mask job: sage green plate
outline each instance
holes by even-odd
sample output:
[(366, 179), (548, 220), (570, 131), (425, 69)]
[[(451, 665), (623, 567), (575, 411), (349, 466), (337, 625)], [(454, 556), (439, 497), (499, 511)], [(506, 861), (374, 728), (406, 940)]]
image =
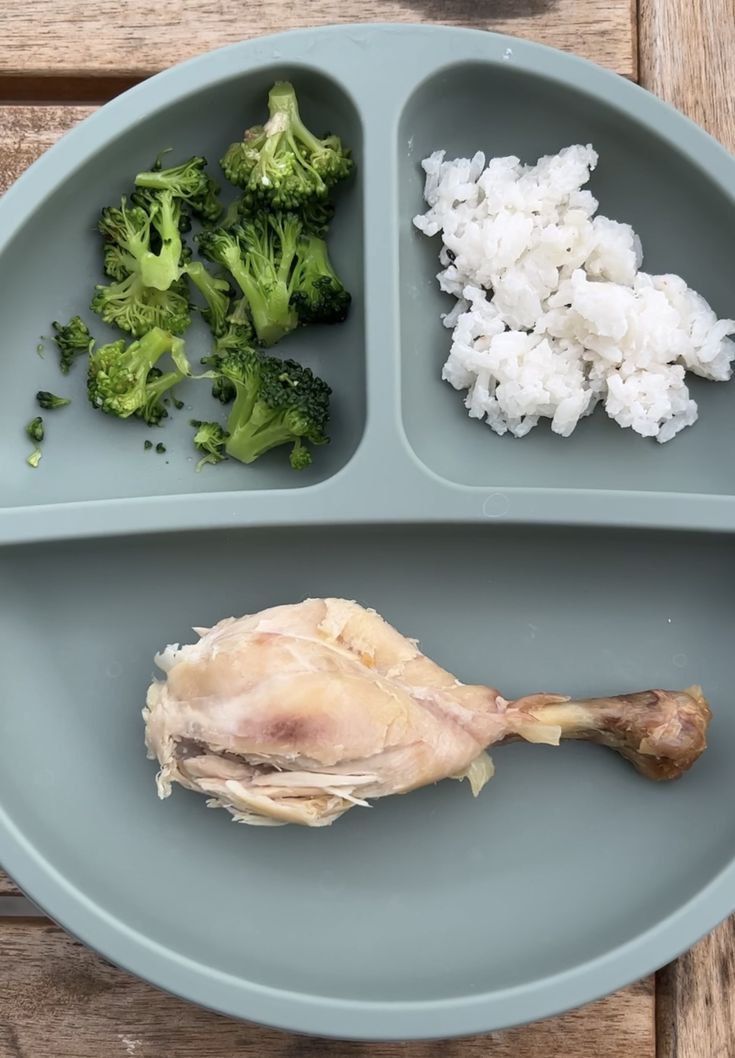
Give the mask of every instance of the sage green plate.
[[(110, 959), (171, 991), (227, 1013), (309, 1033), (370, 1039), (444, 1036), (490, 1030), (558, 1012), (626, 984), (678, 954), (735, 907), (735, 712), (732, 708), (735, 562), (735, 389), (698, 383), (701, 421), (668, 445), (657, 447), (593, 415), (566, 441), (541, 428), (519, 443), (467, 419), (459, 396), (439, 380), (448, 337), (437, 319), (445, 305), (434, 284), (437, 247), (411, 229), (411, 216), (421, 208), (420, 159), (433, 148), (535, 157), (573, 142), (593, 142), (602, 159), (591, 184), (607, 215), (630, 221), (641, 234), (650, 270), (678, 270), (724, 315), (732, 315), (735, 163), (710, 137), (634, 85), (567, 55), (492, 34), (427, 27), (346, 26), (254, 40), (201, 57), (153, 78), (103, 108), (39, 160), (0, 203), (0, 353), (4, 363), (0, 401), (0, 861), (54, 918)], [(68, 377), (73, 406), (52, 419), (41, 468), (29, 471), (22, 429), (36, 388), (61, 388), (51, 354), (35, 356), (39, 333), (84, 305), (100, 268), (93, 218), (164, 145), (214, 158), (262, 112), (268, 86), (283, 76), (294, 80), (309, 124), (339, 132), (355, 149), (358, 177), (342, 194), (334, 230), (334, 258), (356, 297), (347, 326), (299, 332), (278, 348), (316, 367), (336, 391), (333, 442), (300, 477), (275, 452), (251, 468), (228, 464), (196, 474), (186, 419), (210, 406), (206, 386), (185, 393), (192, 411), (165, 425), (166, 457), (143, 452), (144, 428), (101, 419), (85, 405), (83, 371)], [(328, 830), (238, 828), (183, 789), (161, 804), (142, 745), (141, 707), (155, 649), (221, 617), (307, 596), (341, 594), (373, 606), (464, 680), (491, 682), (510, 696), (543, 688), (585, 695), (702, 682), (715, 712), (710, 749), (689, 775), (673, 785), (646, 783), (622, 761), (594, 746), (509, 746), (496, 752), (497, 777), (476, 801), (464, 784), (448, 783), (352, 812)], [(191, 331), (192, 359), (204, 332)]]

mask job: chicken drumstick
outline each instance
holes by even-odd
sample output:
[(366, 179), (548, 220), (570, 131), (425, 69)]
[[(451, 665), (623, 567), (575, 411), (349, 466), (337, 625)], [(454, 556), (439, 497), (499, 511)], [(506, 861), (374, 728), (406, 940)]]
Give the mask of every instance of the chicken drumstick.
[(689, 768), (705, 748), (710, 709), (698, 686), (682, 691), (653, 690), (615, 697), (578, 701), (543, 693), (509, 701), (489, 686), (465, 685), (421, 653), (415, 640), (405, 638), (373, 611), (343, 599), (309, 599), (299, 604), (279, 606), (251, 616), (225, 619), (210, 629), (197, 629), (201, 639), (194, 645), (168, 647), (155, 659), (167, 678), (150, 686), (144, 713), (148, 752), (161, 763), (157, 781), (159, 796), (167, 797), (173, 781), (207, 796), (209, 805), (225, 807), (237, 821), (261, 825), (295, 824), (326, 826), (353, 806), (449, 778), (468, 778), (476, 795), (494, 771), (486, 747), (515, 739), (557, 745), (562, 737), (595, 741), (617, 750), (648, 778), (670, 780)]

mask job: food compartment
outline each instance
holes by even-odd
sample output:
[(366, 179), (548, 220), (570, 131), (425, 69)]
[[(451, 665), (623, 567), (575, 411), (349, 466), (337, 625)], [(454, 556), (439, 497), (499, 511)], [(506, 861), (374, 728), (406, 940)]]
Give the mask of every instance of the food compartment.
[(663, 445), (617, 426), (599, 406), (567, 439), (553, 433), (545, 419), (525, 437), (497, 436), (485, 423), (468, 417), (464, 396), (440, 378), (450, 348), (451, 333), (438, 318), (456, 305), (454, 298), (440, 292), (434, 276), (439, 269), (440, 236), (429, 239), (412, 226), (411, 217), (424, 210), (422, 159), (436, 149), (445, 149), (449, 159), (485, 151), (487, 158), (516, 154), (526, 164), (571, 144), (593, 144), (600, 158), (588, 187), (599, 201), (599, 214), (632, 225), (643, 242), (643, 269), (651, 273), (676, 272), (708, 300), (719, 317), (735, 317), (730, 261), (735, 230), (735, 200), (656, 129), (637, 121), (636, 116), (575, 88), (514, 67), (511, 55), (506, 61), (449, 68), (420, 84), (404, 108), (398, 130), (402, 412), (406, 437), (420, 460), (434, 472), (454, 482), (476, 486), (658, 491), (731, 495), (735, 492), (735, 468), (726, 456), (735, 441), (735, 384), (706, 382), (688, 372), (686, 382), (699, 407), (699, 421)]
[[(254, 529), (9, 547), (0, 552), (3, 599), (0, 634), (9, 663), (2, 666), (3, 736), (0, 742), (0, 806), (18, 832), (90, 906), (127, 926), (124, 965), (146, 974), (148, 947), (159, 944), (199, 972), (226, 974), (265, 987), (354, 1002), (446, 999), (521, 986), (595, 959), (661, 921), (701, 890), (734, 856), (735, 714), (731, 707), (733, 539), (715, 535), (441, 526)], [(491, 750), (498, 772), (476, 800), (465, 783), (447, 782), (351, 812), (328, 829), (235, 826), (224, 812), (207, 810), (203, 798), (179, 788), (163, 803), (156, 799), (153, 764), (145, 759), (140, 711), (153, 670), (153, 653), (169, 642), (192, 642), (191, 626), (313, 595), (334, 594), (372, 605), (405, 634), (418, 637), (426, 653), (465, 681), (490, 682), (509, 697), (544, 689), (585, 696), (702, 682), (714, 712), (710, 747), (689, 773), (675, 783), (651, 783), (607, 749), (574, 742), (554, 748), (519, 743)], [(256, 1017), (259, 1008), (244, 1003), (230, 1011)], [(455, 554), (482, 558), (446, 565)], [(80, 933), (70, 909), (65, 924)], [(111, 939), (107, 956), (121, 959)]]
[[(38, 207), (0, 256), (0, 315), (4, 321), (0, 355), (5, 369), (0, 394), (4, 444), (0, 468), (0, 506), (12, 507), (82, 500), (304, 487), (331, 476), (349, 461), (361, 438), (365, 421), (365, 339), (363, 293), (362, 123), (352, 100), (337, 82), (308, 68), (280, 65), (237, 76), (199, 90), (194, 83), (191, 94), (157, 110), (94, 153)], [(186, 405), (179, 412), (172, 409), (162, 428), (150, 428), (138, 420), (119, 420), (93, 410), (87, 400), (84, 363), (78, 362), (67, 377), (60, 373), (55, 343), (46, 338), (38, 355), (39, 336), (51, 334), (51, 320), (65, 321), (77, 312), (87, 321), (94, 335), (106, 341), (119, 337), (88, 309), (96, 282), (103, 282), (101, 238), (94, 229), (100, 207), (118, 203), (121, 194), (130, 192), (136, 171), (149, 168), (163, 147), (172, 147), (170, 165), (203, 153), (227, 203), (237, 195), (222, 176), (218, 161), (227, 146), (267, 114), (267, 91), (278, 78), (294, 82), (305, 121), (316, 130), (338, 133), (354, 152), (356, 175), (337, 189), (336, 212), (328, 237), (331, 260), (353, 298), (348, 322), (334, 326), (313, 326), (296, 329), (272, 349), (274, 355), (303, 362), (326, 380), (333, 389), (329, 445), (315, 449), (312, 467), (298, 473), (289, 467), (288, 447), (269, 452), (250, 466), (231, 460), (198, 473), (190, 418), (226, 420), (227, 410), (210, 396), (210, 385), (204, 381), (182, 383), (174, 393)], [(46, 434), (41, 465), (34, 471), (24, 461), (33, 447), (24, 433), (25, 425), (38, 411), (33, 395), (41, 388), (73, 398), (71, 407), (45, 413)], [(193, 323), (184, 336), (193, 371), (202, 370), (198, 361), (212, 349), (207, 325), (193, 312)], [(145, 440), (153, 442), (154, 450), (144, 451)], [(167, 452), (155, 453), (159, 441)]]

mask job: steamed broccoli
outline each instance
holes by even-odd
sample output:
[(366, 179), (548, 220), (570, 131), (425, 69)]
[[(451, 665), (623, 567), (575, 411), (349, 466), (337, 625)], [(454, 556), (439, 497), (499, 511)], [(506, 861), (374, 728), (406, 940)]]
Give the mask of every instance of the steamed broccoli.
[(315, 235), (307, 235), (301, 239), (298, 252), (298, 260), (292, 280), (292, 302), (301, 323), (338, 323), (346, 319), (351, 301), (351, 296), (335, 273), (330, 261), (326, 244), (323, 239)]
[(208, 302), (204, 312), (213, 327), (220, 327), (227, 309), (229, 288), (225, 281), (212, 278), (201, 263), (191, 261), (191, 252), (182, 239), (182, 231), (187, 230), (190, 220), (180, 201), (170, 189), (146, 190), (136, 192), (132, 206), (123, 199), (120, 208), (112, 207), (102, 211), (98, 227), (107, 241), (105, 249), (105, 272), (117, 282), (99, 286), (91, 307), (105, 321), (139, 338), (155, 326), (179, 335), (190, 325), (190, 308), (186, 276), (190, 277)]
[[(302, 223), (304, 233), (325, 236), (329, 226), (334, 216), (335, 210), (333, 203), (328, 200), (316, 200), (302, 204), (299, 208), (289, 211), (297, 214)], [(263, 208), (261, 204), (254, 202), (251, 196), (245, 195), (230, 206), (220, 226), (226, 228), (232, 228), (236, 223), (246, 221), (250, 219)]]
[(55, 321), (51, 324), (54, 331), (54, 339), (59, 352), (61, 372), (68, 374), (76, 357), (91, 352), (94, 346), (94, 341), (84, 321), (78, 316), (74, 316), (67, 324), (63, 325)]
[(311, 454), (304, 441), (319, 445), (329, 442), (325, 430), (329, 416), (330, 387), (308, 369), (290, 360), (285, 361), (250, 350), (234, 351), (223, 357), (220, 367), (221, 374), (234, 385), (235, 399), (227, 423), (226, 454), (245, 463), (251, 463), (273, 447), (291, 443), (290, 464), (295, 469), (302, 469), (311, 463)]
[(197, 420), (192, 420), (191, 425), (196, 428), (193, 442), (198, 451), (202, 452), (203, 456), (197, 464), (196, 471), (200, 471), (205, 464), (216, 464), (226, 459), (225, 446), (228, 436), (227, 432), (216, 422), (204, 422)]
[(234, 399), (235, 391), (231, 382), (221, 374), (220, 369), (223, 358), (231, 352), (251, 350), (254, 339), (254, 331), (248, 314), (246, 298), (242, 297), (236, 303), (231, 313), (227, 316), (225, 330), (215, 338), (213, 350), (210, 355), (201, 358), (201, 363), (209, 369), (204, 377), (212, 378), (212, 395), (223, 404), (227, 404)]
[(44, 440), (45, 432), (44, 425), (42, 417), (38, 416), (31, 420), (26, 426), (26, 432), (30, 439), (39, 444)]
[(107, 243), (105, 250), (105, 271), (117, 281), (106, 285), (99, 284), (90, 306), (105, 322), (117, 327), (139, 338), (153, 328), (161, 328), (180, 335), (190, 324), (189, 303), (185, 281), (180, 278), (182, 262), (182, 244), (178, 224), (180, 211), (168, 193), (165, 200), (161, 195), (148, 211), (140, 205), (129, 206), (124, 198), (120, 206), (103, 209), (98, 226)]
[(317, 235), (305, 232), (303, 220), (295, 213), (275, 214), (258, 212), (243, 224), (228, 231), (220, 228), (199, 236), (199, 247), (204, 256), (228, 269), (246, 298), (257, 336), (262, 345), (271, 346), (299, 324), (340, 322), (346, 318), (351, 298), (332, 267), (325, 242)]
[(252, 198), (278, 208), (295, 209), (315, 200), (327, 198), (330, 188), (349, 175), (353, 167), (350, 152), (344, 148), (339, 137), (330, 134), (320, 139), (310, 132), (301, 119), (293, 86), (287, 82), (278, 82), (271, 88), (268, 99), (269, 117), (265, 125), (248, 128), (243, 140), (230, 146), (221, 161), (222, 168), (228, 180), (243, 189)]
[(290, 279), (302, 226), (295, 214), (259, 214), (228, 232), (223, 229), (203, 233), (199, 238), (199, 248), (203, 256), (227, 268), (247, 300), (255, 331), (260, 342), (267, 346), (271, 346), (298, 325), (298, 317), (290, 302)]
[[(90, 357), (88, 376), (88, 397), (93, 406), (109, 414), (125, 419), (135, 413), (153, 426), (168, 414), (161, 401), (163, 394), (178, 382), (192, 373), (184, 352), (184, 342), (158, 327), (153, 329), (127, 347), (123, 339), (98, 348)], [(156, 364), (167, 353), (173, 360), (176, 370), (160, 374)]]
[(60, 397), (48, 391), (38, 391), (36, 394), (36, 401), (42, 409), (52, 410), (71, 404), (71, 399)]
[(222, 206), (217, 200), (219, 189), (216, 183), (205, 171), (206, 162), (204, 158), (195, 156), (183, 164), (164, 169), (158, 161), (150, 171), (138, 173), (135, 179), (136, 187), (158, 190), (167, 190), (187, 202), (191, 210), (207, 222), (212, 223), (218, 219), (222, 211)]
[(207, 306), (200, 312), (215, 336), (221, 336), (227, 329), (227, 319), (230, 303), (230, 285), (226, 280), (212, 277), (201, 262), (192, 262), (186, 265), (186, 273), (204, 298)]

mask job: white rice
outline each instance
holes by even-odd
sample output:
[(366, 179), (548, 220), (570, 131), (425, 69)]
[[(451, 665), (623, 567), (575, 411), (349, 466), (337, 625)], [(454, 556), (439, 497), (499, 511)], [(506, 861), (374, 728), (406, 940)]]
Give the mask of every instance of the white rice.
[(641, 241), (630, 226), (596, 214), (598, 203), (584, 185), (599, 160), (592, 146), (575, 145), (526, 167), (515, 157), (486, 159), (480, 151), (471, 159), (446, 160), (441, 150), (424, 160), (426, 213), (414, 218), (414, 224), (429, 237), (441, 233), (439, 286), (459, 300), (443, 322), (454, 334), (442, 377), (458, 390), (467, 390), (465, 403), (470, 416), (485, 420), (496, 433), (523, 436), (543, 418), (551, 419), (551, 429), (565, 437), (600, 403), (617, 424), (664, 443), (697, 419), (697, 405), (691, 398), (685, 380), (686, 370), (715, 381), (729, 380), (735, 355), (735, 320), (719, 320), (706, 301), (676, 275), (650, 275), (639, 270), (642, 260)]

